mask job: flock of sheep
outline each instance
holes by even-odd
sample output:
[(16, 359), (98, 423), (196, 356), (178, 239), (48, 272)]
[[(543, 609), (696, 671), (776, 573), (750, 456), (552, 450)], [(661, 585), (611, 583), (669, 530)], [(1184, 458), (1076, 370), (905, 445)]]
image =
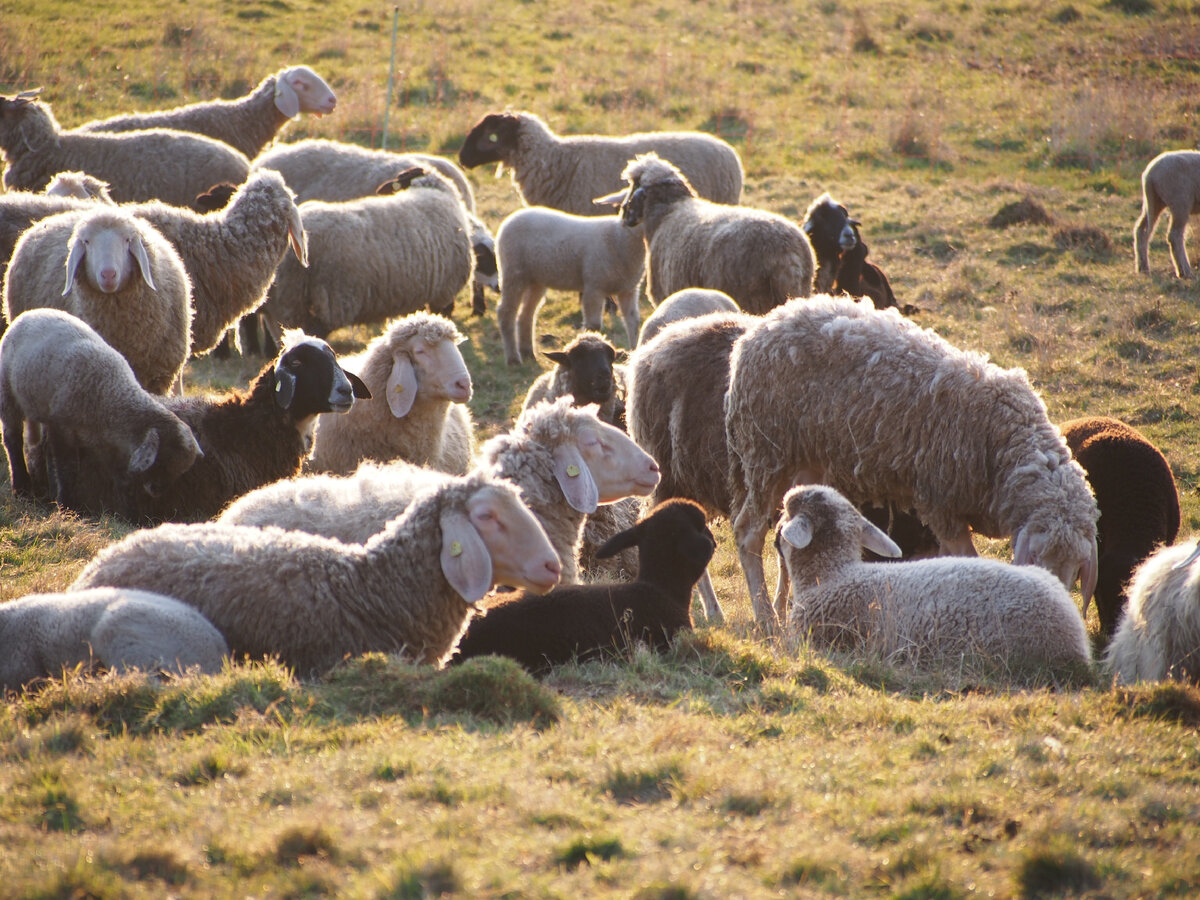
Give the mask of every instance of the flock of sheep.
[[(724, 616), (706, 569), (716, 547), (707, 520), (728, 518), (758, 625), (824, 646), (868, 647), (917, 665), (969, 655), (1060, 672), (1093, 663), (1084, 617), (1094, 594), (1107, 666), (1120, 681), (1200, 676), (1200, 551), (1178, 546), (1179, 501), (1166, 459), (1137, 432), (1116, 420), (1092, 417), (1055, 426), (1023, 371), (1002, 369), (908, 320), (849, 212), (827, 193), (813, 201), (802, 222), (740, 204), (744, 173), (735, 149), (711, 135), (688, 132), (562, 137), (531, 112), (487, 114), (465, 137), (458, 164), (505, 166), (522, 203), (491, 236), (460, 166), (436, 155), (383, 153), (323, 139), (273, 143), (293, 116), (334, 112), (336, 95), (309, 67), (276, 71), (245, 97), (62, 128), (35, 90), (0, 99), (0, 267), (6, 329), (0, 341), (0, 423), (13, 491), (89, 515), (114, 513), (145, 527), (96, 555), (65, 594), (27, 596), (0, 606), (0, 686), (12, 689), (76, 665), (218, 669), (226, 657), (278, 656), (302, 675), (323, 673), (349, 655), (381, 650), (439, 666), (486, 652), (510, 655), (533, 671), (646, 643), (659, 648), (691, 623), (694, 588), (711, 624)], [(508, 365), (534, 359), (536, 314), (550, 288), (580, 294), (584, 332), (546, 357), (556, 366), (534, 382), (512, 428), (478, 447), (468, 406), (473, 386), (450, 311), (468, 284), (477, 315), (498, 289), (497, 321)], [(1134, 251), (1141, 271), (1158, 213), (1172, 210), (1170, 244), (1178, 275), (1190, 275), (1182, 232), (1200, 189), (1200, 154), (1164, 154), (1147, 167)], [(183, 367), (258, 316), (279, 352), (245, 390), (218, 397), (183, 395)], [(359, 356), (339, 359), (323, 338), (346, 324), (384, 322), (383, 330)], [(600, 333), (606, 303), (615, 301), (631, 349), (627, 363)], [(972, 533), (1013, 540), (1013, 564), (975, 558)], [(768, 596), (762, 549), (773, 530), (780, 572), (774, 599)], [(656, 310), (643, 324), (638, 310), (642, 282)], [(1082, 612), (1068, 592), (1079, 582)]]

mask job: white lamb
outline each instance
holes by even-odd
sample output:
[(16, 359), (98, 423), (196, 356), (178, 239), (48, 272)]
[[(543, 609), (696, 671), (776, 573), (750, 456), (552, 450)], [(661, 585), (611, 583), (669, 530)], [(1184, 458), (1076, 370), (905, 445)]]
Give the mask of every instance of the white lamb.
[(1167, 151), (1154, 158), (1143, 171), (1141, 180), (1143, 200), (1141, 212), (1134, 229), (1135, 270), (1140, 273), (1149, 273), (1148, 247), (1159, 218), (1164, 209), (1170, 211), (1168, 242), (1176, 276), (1182, 278), (1191, 278), (1194, 274), (1186, 253), (1185, 232), (1190, 215), (1200, 209), (1200, 151), (1192, 150)]

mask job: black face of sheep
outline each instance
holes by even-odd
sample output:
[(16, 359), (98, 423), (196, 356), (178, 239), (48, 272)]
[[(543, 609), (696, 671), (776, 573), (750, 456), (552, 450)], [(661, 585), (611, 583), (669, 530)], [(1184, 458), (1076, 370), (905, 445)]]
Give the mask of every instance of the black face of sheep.
[(817, 291), (828, 292), (833, 283), (840, 254), (853, 248), (858, 241), (854, 227), (860, 223), (850, 218), (847, 209), (826, 193), (816, 199), (809, 207), (801, 227), (808, 236), (818, 262)]
[(370, 399), (371, 393), (359, 377), (342, 369), (328, 344), (316, 338), (306, 338), (286, 350), (279, 358), (274, 369), (276, 403), (296, 419), (327, 412), (344, 412), (350, 409), (355, 399)]
[(568, 371), (574, 403), (580, 406), (593, 403), (603, 404), (611, 398), (615, 383), (613, 369), (617, 351), (608, 341), (581, 337), (562, 350), (546, 352), (546, 357)]
[(601, 558), (607, 558), (636, 545), (639, 555), (639, 580), (682, 582), (694, 585), (704, 572), (715, 551), (716, 542), (708, 526), (703, 509), (691, 500), (675, 498), (659, 504), (644, 518), (634, 526), (613, 536), (598, 549), (596, 555)]
[(623, 224), (629, 227), (635, 227), (642, 222), (645, 216), (646, 194), (645, 188), (633, 185), (620, 205), (619, 212)]
[(506, 113), (495, 113), (487, 115), (477, 123), (467, 135), (458, 155), (460, 164), (467, 168), (471, 168), (488, 163), (503, 161), (509, 152), (515, 149), (520, 120), (517, 116)]
[(38, 88), (25, 91), (11, 97), (0, 95), (0, 120), (8, 118), (16, 118), (23, 109), (35, 101), (42, 89)]

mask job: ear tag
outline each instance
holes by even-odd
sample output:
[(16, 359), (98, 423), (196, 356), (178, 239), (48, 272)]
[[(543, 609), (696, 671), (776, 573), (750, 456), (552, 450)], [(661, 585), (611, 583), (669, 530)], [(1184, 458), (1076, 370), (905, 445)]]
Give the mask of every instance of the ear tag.
[(488, 136), (488, 140), (493, 143), (498, 142), (498, 135), (494, 133), (490, 133)]
[(282, 387), (282, 382), (277, 381), (276, 383), (275, 390), (277, 394), (281, 389)]
[(403, 383), (397, 383), (394, 388), (393, 392), (397, 394), (402, 393), (404, 389)]
[(458, 557), (462, 555), (463, 551), (462, 544), (458, 541), (454, 541), (451, 543), (450, 554), (453, 557)]
[(567, 467), (566, 471), (569, 477), (578, 477), (580, 473), (580, 468), (576, 465), (572, 464)]

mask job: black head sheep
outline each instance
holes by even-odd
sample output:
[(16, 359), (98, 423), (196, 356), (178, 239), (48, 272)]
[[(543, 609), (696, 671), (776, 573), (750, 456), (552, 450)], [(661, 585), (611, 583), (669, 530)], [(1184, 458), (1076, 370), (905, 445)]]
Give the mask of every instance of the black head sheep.
[(823, 193), (808, 207), (801, 227), (810, 240), (817, 262), (817, 273), (815, 279), (815, 288), (818, 293), (832, 293), (842, 254), (852, 250), (858, 242), (858, 236), (854, 226), (860, 224), (849, 217), (846, 207), (834, 200), (829, 193)]

